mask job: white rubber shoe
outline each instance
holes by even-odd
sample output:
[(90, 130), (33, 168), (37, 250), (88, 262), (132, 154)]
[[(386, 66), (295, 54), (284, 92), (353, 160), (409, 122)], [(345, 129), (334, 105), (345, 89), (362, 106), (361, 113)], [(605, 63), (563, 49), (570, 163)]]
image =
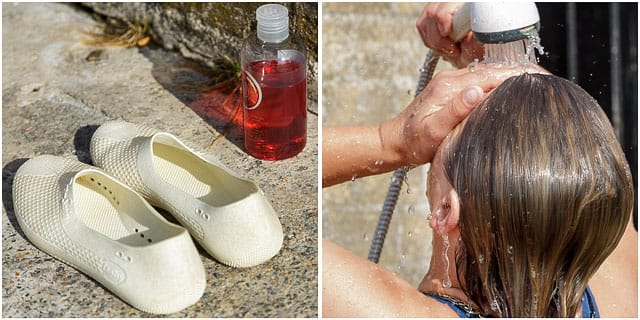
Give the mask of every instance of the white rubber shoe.
[(152, 204), (169, 211), (214, 258), (227, 265), (234, 267), (251, 267), (267, 261), (278, 253), (282, 245), (283, 235), (282, 228), (276, 214), (260, 189), (254, 182), (237, 176), (220, 164), (197, 153), (172, 135), (122, 121), (117, 120), (105, 123), (96, 131), (91, 141), (91, 154), (94, 164), (102, 168), (127, 184), (140, 193)]
[(134, 307), (147, 312), (161, 314), (177, 312), (197, 302), (203, 294), (205, 286), (205, 275), (203, 266), (196, 248), (185, 229), (169, 222), (160, 215), (139, 195), (101, 170), (74, 160), (51, 156), (39, 156), (24, 163), (16, 173), (13, 189), (14, 209), (19, 224), (32, 243), (43, 251), (83, 272), (99, 282), (112, 292)]

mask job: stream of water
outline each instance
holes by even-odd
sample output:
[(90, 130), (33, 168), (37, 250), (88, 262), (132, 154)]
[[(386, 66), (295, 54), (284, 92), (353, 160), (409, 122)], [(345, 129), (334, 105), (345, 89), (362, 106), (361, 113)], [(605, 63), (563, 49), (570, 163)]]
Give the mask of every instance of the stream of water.
[(489, 43), (484, 45), (484, 54), (483, 63), (507, 63), (511, 64), (524, 63), (528, 63), (537, 64), (537, 58), (534, 51), (537, 50), (539, 54), (544, 54), (544, 49), (542, 45), (538, 33), (533, 33), (527, 38), (521, 40), (504, 43), (499, 43), (493, 44)]

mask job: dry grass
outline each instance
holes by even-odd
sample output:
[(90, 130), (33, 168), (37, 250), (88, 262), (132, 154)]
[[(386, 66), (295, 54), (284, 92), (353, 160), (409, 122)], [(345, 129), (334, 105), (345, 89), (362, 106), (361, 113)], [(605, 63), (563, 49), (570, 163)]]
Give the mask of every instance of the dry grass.
[(90, 39), (83, 40), (83, 44), (87, 45), (102, 46), (111, 46), (126, 47), (145, 46), (152, 40), (148, 34), (149, 28), (147, 21), (141, 22), (132, 22), (110, 19), (104, 24), (102, 32), (90, 32), (88, 31), (82, 32), (90, 37)]

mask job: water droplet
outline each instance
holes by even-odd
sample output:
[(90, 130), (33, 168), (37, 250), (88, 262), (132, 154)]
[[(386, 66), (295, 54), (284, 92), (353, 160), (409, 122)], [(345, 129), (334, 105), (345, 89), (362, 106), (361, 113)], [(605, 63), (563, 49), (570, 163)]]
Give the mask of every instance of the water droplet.
[(513, 254), (513, 247), (514, 246), (510, 245), (508, 247), (508, 254), (511, 255)]
[(407, 194), (410, 194), (411, 192), (411, 188), (409, 187), (407, 187)]
[(442, 283), (443, 288), (450, 288), (451, 286), (451, 281), (449, 275), (449, 271), (450, 263), (448, 255), (449, 243), (448, 235), (444, 233), (443, 238), (444, 246), (443, 259), (445, 266), (445, 278)]
[(365, 241), (369, 241), (369, 237), (368, 233), (365, 233), (363, 236), (363, 240)]
[(494, 298), (491, 304), (491, 307), (492, 311), (497, 312), (499, 311), (499, 308), (497, 300)]
[(537, 272), (534, 266), (532, 265), (531, 264), (529, 269), (530, 273), (530, 277), (532, 278), (536, 278), (537, 276)]
[(351, 181), (354, 182), (356, 180), (356, 176), (354, 175), (351, 177)]
[(415, 211), (415, 207), (412, 205), (410, 205), (408, 209), (408, 214), (412, 215)]
[(382, 160), (376, 160), (375, 163), (376, 166), (379, 166), (383, 164), (385, 162)]
[(412, 237), (412, 233), (410, 230), (408, 233), (408, 237), (411, 238)]
[(402, 260), (406, 260), (406, 254), (402, 254), (401, 257)]
[(480, 254), (478, 260), (480, 264), (483, 264), (484, 262), (484, 255), (482, 254)]

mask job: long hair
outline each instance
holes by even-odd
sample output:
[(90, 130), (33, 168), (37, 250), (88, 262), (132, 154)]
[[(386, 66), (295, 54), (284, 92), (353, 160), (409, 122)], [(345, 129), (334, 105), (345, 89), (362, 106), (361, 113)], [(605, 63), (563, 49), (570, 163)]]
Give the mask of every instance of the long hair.
[(478, 306), (482, 315), (508, 317), (573, 317), (579, 309), (581, 299), (589, 280), (620, 241), (632, 210), (633, 190), (630, 170), (607, 117), (595, 100), (577, 85), (556, 76), (535, 74), (524, 74), (509, 79), (497, 88), (474, 110), (465, 123), (454, 132), (450, 143), (443, 152), (443, 163), (448, 179), (460, 197), (460, 225), (461, 241), (456, 258), (458, 277), (464, 291)]

